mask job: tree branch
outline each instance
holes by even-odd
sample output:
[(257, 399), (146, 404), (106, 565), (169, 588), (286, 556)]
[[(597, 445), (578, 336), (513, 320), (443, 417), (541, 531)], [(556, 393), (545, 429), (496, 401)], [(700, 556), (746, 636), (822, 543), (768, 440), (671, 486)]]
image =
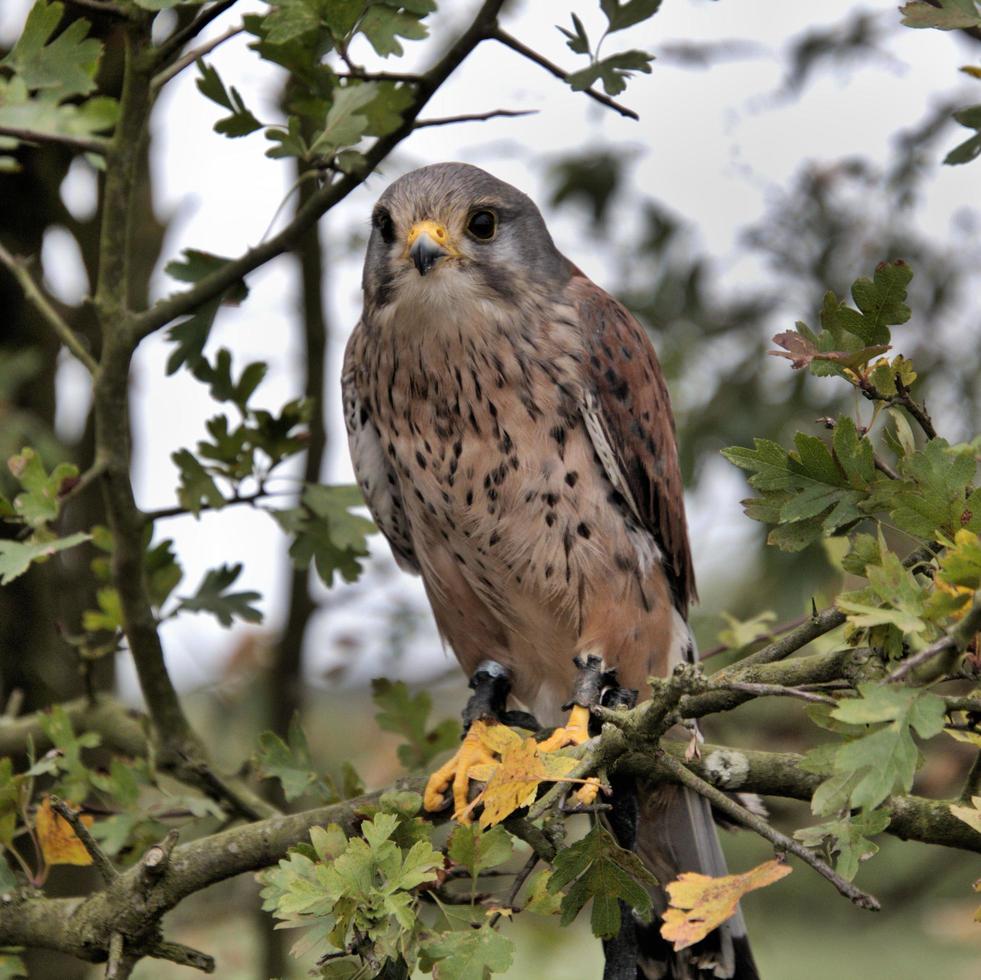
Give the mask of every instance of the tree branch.
[(35, 282), (24, 262), (11, 254), (0, 243), (0, 263), (8, 269), (18, 282), (25, 296), (61, 341), (87, 369), (93, 375), (99, 365), (85, 347), (81, 339), (58, 313)]
[(198, 35), (203, 29), (233, 6), (238, 0), (218, 0), (220, 1), (204, 9), (193, 21), (164, 41), (154, 53), (154, 64), (158, 67), (165, 64), (183, 48), (185, 44)]
[(947, 652), (963, 652), (981, 629), (981, 599), (976, 599), (968, 613), (961, 619), (948, 635), (941, 638), (917, 654), (904, 660), (898, 667), (889, 674), (886, 680), (890, 682), (900, 681), (917, 668), (935, 658)]
[(64, 819), (71, 827), (75, 835), (85, 848), (104, 883), (110, 886), (119, 877), (119, 873), (111, 861), (93, 837), (77, 812), (65, 802), (56, 796), (50, 796), (49, 801), (52, 809)]
[(677, 781), (707, 799), (715, 808), (769, 841), (778, 849), (795, 855), (832, 883), (842, 895), (848, 898), (860, 908), (878, 912), (881, 907), (877, 899), (855, 887), (811, 851), (798, 842), (776, 830), (763, 819), (739, 804), (732, 798), (703, 780), (682, 763), (666, 753), (662, 752), (657, 755), (657, 762)]
[(244, 26), (240, 24), (229, 28), (223, 33), (185, 54), (154, 76), (151, 82), (151, 90), (157, 91), (192, 64), (231, 38), (244, 32)]
[(498, 109), (481, 113), (465, 114), (421, 120), (417, 121), (414, 126), (416, 130), (429, 127), (440, 126), (475, 121), (484, 121), (499, 117), (519, 117), (536, 114), (539, 110), (514, 110)]
[(64, 134), (56, 134), (16, 127), (0, 126), (0, 136), (6, 136), (26, 143), (47, 145), (59, 145), (82, 152), (92, 153), (102, 156), (106, 153), (108, 144), (106, 140), (98, 137), (83, 137)]
[[(568, 74), (558, 66), (527, 46), (511, 35), (498, 27), (491, 36), (502, 44), (535, 63), (544, 68), (554, 76), (564, 81), (568, 81)], [(638, 114), (607, 96), (589, 87), (582, 92), (588, 97), (630, 119), (639, 120)]]

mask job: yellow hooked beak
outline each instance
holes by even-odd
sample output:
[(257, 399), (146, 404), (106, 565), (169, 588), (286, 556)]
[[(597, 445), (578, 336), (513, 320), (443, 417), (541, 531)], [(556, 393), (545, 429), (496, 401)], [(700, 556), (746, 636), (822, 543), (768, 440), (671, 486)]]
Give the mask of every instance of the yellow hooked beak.
[(411, 258), (420, 274), (424, 276), (440, 259), (449, 256), (456, 256), (460, 254), (450, 242), (446, 227), (439, 223), (428, 219), (415, 223), (408, 234), (405, 256)]

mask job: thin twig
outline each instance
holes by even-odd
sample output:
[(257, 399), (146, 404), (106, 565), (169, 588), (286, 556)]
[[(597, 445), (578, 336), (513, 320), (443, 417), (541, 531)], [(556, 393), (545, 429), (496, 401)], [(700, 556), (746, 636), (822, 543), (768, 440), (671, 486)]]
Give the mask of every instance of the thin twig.
[(352, 79), (364, 81), (386, 81), (416, 84), (423, 80), (421, 75), (410, 73), (386, 72), (369, 72), (355, 66), (351, 71), (335, 73), (339, 79)]
[(933, 659), (949, 651), (963, 651), (981, 629), (981, 600), (976, 600), (970, 610), (951, 632), (915, 655), (906, 659), (886, 677), (885, 682), (896, 682), (905, 678), (909, 673)]
[(125, 956), (125, 946), (123, 933), (113, 931), (110, 940), (107, 966), (105, 976), (107, 980), (126, 980), (131, 974), (136, 962), (133, 958)]
[(53, 307), (34, 280), (27, 269), (25, 263), (8, 252), (4, 246), (0, 243), (0, 263), (7, 267), (17, 280), (25, 296), (64, 344), (88, 370), (90, 374), (95, 374), (98, 364), (83, 344), (81, 339)]
[(499, 117), (518, 117), (537, 114), (538, 110), (514, 110), (498, 109), (482, 113), (466, 114), (415, 121), (414, 128), (418, 130), (423, 128), (475, 121), (483, 121)]
[[(490, 36), (519, 54), (544, 68), (554, 76), (564, 81), (568, 80), (568, 73), (496, 25)], [(582, 92), (589, 97), (628, 118), (639, 120), (638, 114), (607, 96), (589, 87)]]
[(105, 883), (109, 886), (119, 878), (119, 873), (109, 858), (95, 840), (76, 812), (65, 802), (55, 796), (50, 796), (49, 801), (52, 809), (67, 822), (92, 859), (94, 865)]
[(436, 91), (477, 46), (491, 36), (504, 0), (485, 0), (467, 29), (459, 35), (443, 56), (415, 82), (416, 93), (413, 102), (403, 113), (403, 122), (397, 129), (375, 141), (365, 154), (364, 163), (354, 171), (320, 188), (305, 201), (290, 223), (277, 234), (220, 267), (189, 288), (160, 301), (129, 319), (129, 332), (134, 344), (181, 315), (224, 292), (228, 286), (287, 250), (293, 248), (301, 235), (325, 213), (354, 191), (393, 149), (412, 132), (414, 121)]
[(61, 134), (48, 133), (19, 127), (0, 126), (0, 136), (10, 137), (26, 143), (60, 145), (83, 152), (92, 153), (102, 156), (107, 152), (107, 140), (97, 137), (84, 137)]
[(202, 512), (220, 510), (236, 505), (243, 504), (252, 505), (258, 500), (268, 498), (276, 495), (264, 489), (260, 489), (251, 494), (229, 498), (221, 505), (204, 504), (195, 511), (183, 506), (178, 505), (144, 513), (144, 520), (147, 524), (158, 520), (194, 514), (196, 516)]
[(873, 456), (873, 461), (874, 467), (890, 479), (894, 480), (898, 480), (899, 476), (879, 455), (874, 453)]
[[(806, 616), (799, 616), (780, 624), (765, 632), (750, 642), (755, 643), (763, 640), (775, 638), (804, 623), (810, 617)], [(699, 663), (736, 648), (726, 644), (720, 644), (699, 655)]]
[(742, 682), (735, 681), (720, 684), (714, 689), (736, 691), (761, 696), (777, 696), (797, 698), (809, 702), (830, 704), (835, 706), (839, 703), (833, 698), (825, 695), (812, 693), (804, 689), (773, 684)]
[(205, 9), (189, 24), (162, 43), (156, 53), (156, 64), (165, 64), (189, 41), (196, 36), (209, 24), (220, 16), (235, 4), (238, 0), (221, 0), (212, 6)]
[(79, 496), (100, 477), (105, 473), (108, 467), (108, 461), (103, 457), (99, 457), (87, 470), (83, 472), (67, 491), (59, 496), (59, 504), (62, 506)]
[(901, 404), (915, 419), (928, 439), (933, 439), (938, 436), (930, 417), (926, 410), (925, 404), (921, 406), (911, 397), (908, 389), (898, 375), (895, 380), (898, 394), (893, 400), (893, 404)]
[(676, 780), (707, 799), (714, 807), (769, 841), (779, 850), (790, 852), (801, 859), (833, 884), (842, 895), (848, 898), (860, 908), (875, 911), (880, 909), (879, 902), (872, 896), (860, 890), (838, 874), (827, 864), (798, 842), (776, 830), (760, 817), (752, 813), (729, 796), (702, 779), (668, 753), (659, 750), (658, 761)]
[[(539, 855), (533, 851), (524, 865), (515, 876), (513, 884), (505, 901), (504, 908), (513, 910), (516, 899), (522, 887), (539, 862)], [(498, 911), (489, 919), (489, 927), (493, 928), (501, 917), (502, 912)]]
[(244, 25), (240, 24), (231, 27), (221, 34), (186, 53), (166, 68), (159, 72), (151, 81), (151, 90), (157, 91), (185, 69), (229, 39), (244, 32)]

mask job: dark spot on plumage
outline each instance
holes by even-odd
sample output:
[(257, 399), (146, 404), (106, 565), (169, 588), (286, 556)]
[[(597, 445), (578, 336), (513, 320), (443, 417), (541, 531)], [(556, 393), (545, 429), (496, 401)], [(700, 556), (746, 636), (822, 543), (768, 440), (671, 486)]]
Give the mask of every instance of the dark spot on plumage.
[(497, 532), (493, 532), (490, 536), (488, 540), (488, 544), (492, 547), (496, 545), (500, 539)]
[(454, 551), (453, 554), (454, 558), (461, 564), (465, 564), (464, 560), (462, 556), (459, 552)]
[(485, 476), (483, 485), (485, 490), (491, 488), (492, 478), (490, 472)]
[(469, 411), (469, 421), (476, 434), (481, 434), (481, 430), (475, 416), (472, 406)]
[(492, 401), (488, 400), (487, 404), (489, 413), (493, 418), (497, 419), (498, 411), (496, 405)]
[(465, 499), (467, 506), (471, 506), (473, 502), (473, 489), (467, 491)]
[(618, 569), (625, 572), (629, 572), (635, 568), (635, 563), (630, 556), (619, 552), (614, 554), (614, 561)]
[(632, 419), (629, 428), (630, 434), (634, 437), (638, 439), (644, 438), (644, 432), (640, 424), (636, 419)]
[(544, 576), (547, 580), (552, 576), (554, 572), (554, 568), (552, 564), (546, 564), (544, 571)]
[(607, 345), (605, 341), (601, 341), (601, 347), (605, 355), (609, 360), (613, 360), (614, 356), (613, 352), (609, 346)]
[(625, 499), (621, 493), (618, 490), (614, 489), (609, 493), (607, 498), (608, 502), (619, 508), (623, 508), (626, 503)]
[(441, 492), (441, 496), (444, 502), (445, 503), (449, 503), (451, 498), (447, 491), (443, 490)]
[(537, 491), (531, 490), (525, 493), (525, 502), (528, 503), (532, 502), (537, 496)]
[(416, 461), (420, 468), (425, 470), (427, 466), (427, 462), (421, 451), (416, 451)]
[(649, 422), (651, 418), (650, 411), (643, 411), (641, 417), (645, 422)]
[(496, 489), (491, 488), (491, 489), (487, 491), (487, 496), (490, 501), (496, 501), (498, 498), (498, 493)]
[(622, 402), (627, 400), (630, 391), (629, 386), (624, 379), (620, 378), (617, 384), (614, 385), (612, 389), (612, 393), (616, 399)]
[(431, 446), (428, 440), (424, 440), (424, 446), (426, 454), (431, 455), (432, 451)]
[(621, 352), (624, 358), (628, 360), (631, 360), (633, 356), (632, 352), (629, 347), (625, 345), (621, 345)]
[(500, 445), (500, 451), (504, 454), (509, 453), (513, 445), (511, 438), (507, 430), (504, 429)]
[(550, 507), (555, 507), (558, 501), (558, 495), (549, 491), (544, 497), (546, 504)]
[(394, 459), (396, 455), (395, 448), (390, 442), (387, 447), (387, 453), (390, 457)]
[(580, 523), (577, 527), (577, 534), (585, 539), (589, 539), (591, 533), (588, 525), (584, 523)]
[(570, 528), (567, 526), (563, 534), (563, 546), (565, 555), (567, 562), (573, 543), (573, 536)]
[(360, 421), (360, 425), (363, 427), (367, 422), (369, 417), (367, 408), (362, 405), (360, 409), (359, 417)]
[(565, 480), (566, 484), (570, 487), (575, 487), (578, 477), (578, 473), (574, 471), (566, 472)]
[(454, 366), (454, 373), (457, 384), (458, 387), (462, 387), (462, 374), (460, 370), (459, 366)]
[(476, 397), (478, 401), (482, 399), (482, 387), (478, 378), (475, 373), (471, 372), (474, 384), (474, 388)]
[(597, 371), (601, 370), (601, 363), (598, 357), (593, 353), (590, 357), (590, 362), (593, 369)]
[(455, 457), (460, 457), (462, 453), (463, 446), (462, 441), (458, 440), (453, 444), (453, 453)]
[(547, 526), (551, 527), (555, 524), (556, 516), (554, 512), (550, 511), (546, 513), (545, 520)]
[(414, 488), (414, 493), (416, 497), (420, 503), (425, 503), (424, 497), (418, 488)]
[(388, 475), (388, 483), (393, 487), (396, 483), (396, 478), (394, 474), (390, 473)]
[(510, 466), (513, 470), (517, 471), (519, 467), (519, 461), (517, 456), (511, 456), (508, 461)]

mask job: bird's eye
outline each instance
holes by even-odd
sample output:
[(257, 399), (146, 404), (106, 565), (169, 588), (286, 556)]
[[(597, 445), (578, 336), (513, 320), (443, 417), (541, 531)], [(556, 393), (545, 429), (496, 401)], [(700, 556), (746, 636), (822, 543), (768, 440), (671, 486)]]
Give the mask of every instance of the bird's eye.
[(476, 238), (482, 240), (489, 240), (495, 236), (497, 221), (496, 215), (492, 211), (484, 209), (476, 211), (472, 214), (468, 223), (468, 231)]
[(388, 211), (382, 208), (377, 210), (373, 216), (373, 225), (379, 232), (383, 240), (387, 244), (392, 244), (395, 237), (395, 231), (393, 219)]

